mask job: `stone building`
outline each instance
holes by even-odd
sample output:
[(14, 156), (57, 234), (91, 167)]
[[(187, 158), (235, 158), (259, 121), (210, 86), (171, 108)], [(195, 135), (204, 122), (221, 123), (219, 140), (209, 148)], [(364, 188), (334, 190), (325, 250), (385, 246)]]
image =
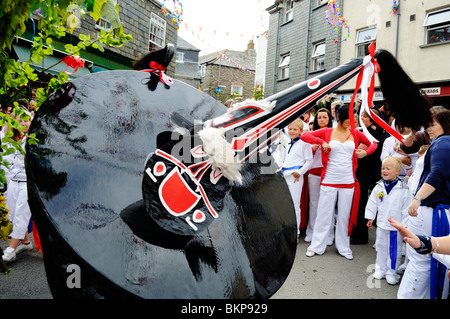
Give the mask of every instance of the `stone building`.
[(326, 6), (329, 1), (323, 0), (276, 0), (273, 5), (266, 9), (270, 13), (269, 22), (264, 93), (267, 97), (290, 87), (305, 80), (316, 76), (333, 68), (339, 64), (340, 44), (336, 44), (330, 35), (330, 30), (326, 20)]
[[(450, 2), (446, 0), (424, 0), (419, 2), (402, 0), (397, 2), (398, 6), (396, 14), (392, 11), (392, 2), (387, 3), (383, 0), (374, 0), (367, 2), (356, 0), (344, 0), (343, 7), (344, 16), (348, 19), (351, 30), (350, 37), (341, 45), (341, 64), (361, 54), (361, 48), (374, 40), (378, 49), (384, 49), (392, 53), (405, 71), (412, 79), (428, 96), (434, 105), (443, 105), (450, 109), (450, 63), (447, 63), (450, 53)], [(346, 101), (350, 101), (356, 80), (354, 78), (338, 90), (338, 95)], [(374, 97), (375, 102), (381, 104), (384, 99), (379, 87), (378, 80), (376, 76), (376, 91)]]
[[(87, 61), (88, 70), (78, 71), (72, 77), (83, 75), (87, 72), (95, 72), (107, 70), (131, 69), (133, 61), (145, 54), (151, 49), (163, 47), (168, 43), (176, 44), (176, 37), (177, 33), (175, 25), (161, 12), (161, 3), (156, 0), (115, 0), (119, 7), (119, 16), (123, 25), (124, 33), (133, 35), (131, 40), (121, 47), (106, 47), (104, 52), (89, 47), (82, 51), (80, 56)], [(101, 29), (109, 30), (111, 26), (107, 19), (101, 18), (96, 22), (91, 16), (85, 14), (83, 19), (79, 11), (74, 13), (80, 17), (81, 25), (75, 29), (73, 33), (53, 41), (56, 51), (56, 57), (49, 57), (43, 61), (43, 65), (32, 65), (38, 72), (44, 69), (51, 74), (56, 74), (60, 72), (61, 64), (47, 70), (46, 67), (52, 65), (66, 55), (63, 51), (66, 44), (78, 44), (80, 34), (90, 35), (91, 39), (97, 38)], [(22, 36), (23, 38), (13, 47), (18, 59), (26, 61), (29, 56), (30, 41), (33, 37), (33, 22), (28, 19), (27, 30)], [(165, 72), (171, 76), (175, 76), (175, 58)], [(33, 18), (37, 23), (37, 19), (44, 18), (34, 14)]]
[[(347, 62), (356, 57), (367, 54), (367, 46), (374, 41), (377, 48), (387, 50), (393, 54), (411, 78), (432, 100), (434, 105), (443, 105), (450, 109), (450, 64), (443, 62), (448, 60), (450, 45), (450, 5), (448, 0), (424, 0), (420, 2), (402, 0), (395, 2), (398, 6), (397, 12), (392, 11), (393, 2), (382, 0), (363, 1), (359, 0), (337, 0), (336, 5), (340, 8), (340, 12), (350, 28), (332, 35), (340, 41), (335, 42), (331, 35), (332, 28), (326, 21), (327, 0), (275, 0), (273, 4), (266, 9), (270, 14), (269, 23), (265, 83), (265, 98)], [(356, 79), (352, 79), (336, 91), (337, 97), (346, 103), (350, 101), (354, 90)], [(377, 78), (374, 102), (379, 105), (385, 103)]]
[(256, 53), (253, 42), (249, 42), (246, 51), (238, 51), (224, 50), (202, 56), (200, 56), (199, 62), (201, 66), (202, 74), (202, 78), (201, 87), (202, 91), (214, 97), (223, 102), (235, 96), (242, 96), (244, 99), (251, 98), (254, 86), (256, 58)]
[(175, 79), (179, 80), (196, 88), (200, 87), (201, 77), (201, 73), (199, 63), (199, 54), (200, 50), (182, 38), (178, 36), (176, 46), (176, 58)]

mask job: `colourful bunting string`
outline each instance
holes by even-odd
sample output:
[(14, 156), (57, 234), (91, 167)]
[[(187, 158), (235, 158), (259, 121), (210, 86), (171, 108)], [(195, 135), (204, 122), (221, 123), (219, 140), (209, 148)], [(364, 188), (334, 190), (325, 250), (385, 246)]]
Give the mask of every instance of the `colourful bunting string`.
[(392, 14), (396, 15), (398, 14), (398, 9), (399, 5), (398, 1), (394, 0), (393, 0), (393, 4), (391, 9), (390, 12), (390, 13), (394, 13)]
[[(214, 29), (215, 30), (206, 30), (201, 27), (191, 26), (189, 23), (183, 22), (184, 27), (186, 33), (190, 33), (192, 36), (192, 38), (196, 38), (202, 45), (206, 45), (212, 51), (217, 52), (218, 50), (224, 48), (218, 48), (214, 46), (206, 40), (208, 38), (208, 33), (212, 34), (216, 38), (221, 37), (225, 39), (234, 38), (238, 37), (243, 38), (244, 34), (240, 33), (238, 34), (232, 33), (229, 31), (222, 31)], [(263, 36), (267, 41), (268, 37), (267, 31), (265, 31), (260, 34), (252, 35), (251, 38), (253, 40), (258, 37)]]
[[(180, 34), (183, 38), (183, 33), (188, 35), (188, 37), (198, 42), (196, 43), (202, 46), (202, 47), (207, 46), (210, 52), (216, 52), (223, 49), (223, 47), (218, 47), (217, 44), (213, 45), (208, 39), (222, 39), (226, 40), (237, 39), (242, 39), (247, 36), (249, 40), (253, 40), (258, 37), (263, 36), (267, 39), (267, 32), (260, 31), (262, 33), (255, 32), (249, 36), (249, 35), (239, 31), (235, 32), (228, 30), (221, 29), (224, 25), (217, 25), (217, 28), (206, 28), (202, 25), (198, 25), (202, 22), (200, 21), (187, 21), (185, 17), (182, 22), (183, 22), (184, 28)], [(262, 0), (257, 0), (259, 7), (259, 18), (261, 25), (261, 30), (267, 30), (267, 27), (265, 26), (264, 15), (266, 12), (265, 8), (263, 5)], [(224, 41), (219, 42), (223, 43)]]
[[(331, 38), (333, 39), (335, 43), (346, 41), (346, 39), (350, 37), (350, 28), (347, 23), (347, 20), (343, 18), (341, 11), (340, 13), (340, 8), (336, 4), (336, 0), (329, 0), (326, 10), (326, 18), (329, 25), (333, 27), (330, 33)], [(343, 39), (339, 40), (337, 37), (339, 30), (347, 29), (347, 35)]]
[(160, 5), (162, 6), (161, 10), (165, 16), (169, 18), (175, 25), (177, 30), (178, 30), (182, 21), (183, 8), (182, 3), (178, 0), (173, 0), (173, 4), (174, 8), (172, 13), (166, 8), (165, 1)]
[(396, 15), (398, 14), (398, 8), (399, 4), (398, 1), (396, 1), (394, 0), (393, 3), (392, 7), (390, 11), (390, 13), (394, 13), (392, 14)]
[(230, 63), (231, 63), (237, 67), (238, 69), (249, 72), (251, 75), (255, 75), (255, 73), (251, 71), (247, 68), (240, 65), (236, 62), (223, 53), (218, 51), (216, 52), (219, 53), (221, 57), (222, 58)]

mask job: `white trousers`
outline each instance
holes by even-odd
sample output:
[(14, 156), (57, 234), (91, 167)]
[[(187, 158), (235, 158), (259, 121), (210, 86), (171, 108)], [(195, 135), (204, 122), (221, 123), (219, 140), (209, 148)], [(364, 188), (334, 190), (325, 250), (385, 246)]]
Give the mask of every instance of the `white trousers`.
[(352, 252), (350, 248), (350, 236), (348, 236), (349, 222), (353, 198), (354, 188), (349, 189), (345, 188), (337, 188), (325, 186), (321, 186), (317, 211), (311, 245), (307, 248), (319, 255), (324, 253), (326, 249), (328, 236), (333, 225), (333, 216), (335, 211), (336, 199), (337, 201), (337, 210), (335, 236), (335, 244), (338, 251), (341, 255), (351, 254)]
[(309, 209), (308, 223), (306, 231), (306, 236), (312, 238), (315, 221), (317, 214), (317, 210), (320, 192), (320, 184), (321, 176), (317, 176), (310, 174), (308, 177), (308, 186), (309, 206), (308, 211)]
[(398, 278), (397, 270), (401, 263), (402, 253), (402, 246), (403, 238), (398, 231), (393, 231), (380, 228), (382, 227), (377, 227), (376, 232), (376, 237), (375, 248), (377, 252), (376, 259), (376, 265), (377, 269), (383, 274), (388, 276), (391, 275)]
[[(315, 222), (317, 215), (317, 210), (320, 194), (320, 186), (321, 176), (317, 176), (310, 174), (308, 177), (308, 186), (309, 206), (308, 211), (309, 209), (308, 224), (306, 230), (306, 237), (312, 238)], [(335, 217), (333, 213), (333, 219), (328, 238), (329, 241), (332, 242), (334, 238), (334, 225)]]
[(26, 234), (28, 231), (28, 227), (31, 216), (31, 212), (28, 204), (27, 183), (23, 182), (9, 181), (7, 187), (8, 187), (6, 199), (6, 204), (9, 210), (8, 217), (13, 226), (12, 232), (10, 236), (15, 239), (24, 239)]
[[(400, 299), (430, 299), (430, 254), (425, 255), (419, 254), (409, 245), (406, 245), (407, 253), (409, 260), (398, 291), (397, 296)], [(415, 217), (410, 216), (408, 223), (408, 228), (415, 234), (420, 235), (431, 236), (432, 230), (432, 225), (433, 209), (425, 206), (420, 206), (417, 211), (418, 215)], [(450, 220), (449, 210), (446, 210), (447, 217)]]
[(289, 174), (284, 176), (289, 189), (293, 202), (295, 208), (295, 212), (297, 224), (297, 235), (301, 234), (300, 233), (300, 228), (299, 230), (301, 218), (300, 205), (300, 201), (303, 184), (303, 175), (300, 176), (299, 181), (295, 182), (295, 177), (291, 174)]

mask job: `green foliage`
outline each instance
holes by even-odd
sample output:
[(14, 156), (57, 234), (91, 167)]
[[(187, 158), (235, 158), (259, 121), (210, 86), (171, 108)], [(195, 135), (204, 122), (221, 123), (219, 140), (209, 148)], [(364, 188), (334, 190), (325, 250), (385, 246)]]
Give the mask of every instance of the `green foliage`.
[(33, 3), (38, 1), (26, 0), (2, 0), (0, 4), (0, 30), (3, 30), (0, 33), (0, 50), (4, 50), (10, 48), (14, 36), (21, 34), (26, 30), (25, 22), (29, 17), (30, 11)]
[[(8, 217), (8, 213), (9, 211), (5, 204), (5, 199), (0, 193), (0, 239), (3, 240), (8, 240), (8, 236), (12, 231), (12, 224), (10, 224)], [(0, 274), (3, 274), (8, 275), (10, 271), (10, 270), (2, 260), (0, 260)], [(1, 253), (1, 248), (0, 251)]]
[[(83, 15), (88, 14), (97, 21), (102, 16), (110, 21), (113, 29), (109, 32), (102, 30), (96, 39), (91, 39), (89, 35), (79, 34), (79, 41), (76, 45), (66, 44), (65, 51), (72, 56), (80, 55), (80, 51), (85, 50), (89, 47), (103, 51), (105, 46), (113, 46), (120, 47), (132, 38), (130, 34), (125, 34), (119, 18), (119, 10), (112, 0), (3, 0), (0, 4), (0, 27), (7, 31), (0, 34), (0, 58), (1, 62), (0, 73), (0, 78), (2, 85), (0, 89), (0, 101), (4, 107), (21, 97), (27, 88), (29, 81), (34, 81), (38, 78), (28, 63), (18, 62), (8, 58), (7, 52), (15, 36), (20, 36), (25, 30), (25, 21), (30, 18), (33, 11), (39, 9), (39, 13), (43, 18), (38, 19), (37, 28), (38, 32), (34, 35), (29, 62), (33, 62), (38, 65), (45, 57), (53, 54), (54, 46), (54, 38), (60, 38), (73, 31), (77, 25), (75, 11), (79, 12)], [(40, 88), (37, 94), (37, 106), (39, 107), (49, 94), (70, 80), (66, 73), (60, 73), (57, 79), (52, 79), (46, 88)]]
[[(112, 0), (0, 0), (0, 102), (4, 109), (8, 106), (18, 106), (17, 100), (26, 95), (30, 81), (37, 81), (38, 77), (34, 71), (27, 62), (21, 62), (10, 59), (8, 54), (15, 36), (21, 36), (27, 28), (25, 24), (35, 10), (39, 10), (39, 15), (43, 17), (38, 20), (36, 29), (38, 32), (34, 35), (29, 62), (39, 63), (46, 57), (53, 54), (54, 46), (54, 40), (63, 37), (68, 33), (72, 33), (79, 24), (75, 11), (80, 12), (83, 16), (88, 13), (96, 22), (101, 16), (109, 20), (113, 29), (109, 32), (101, 31), (97, 39), (91, 39), (89, 35), (79, 35), (79, 41), (76, 45), (66, 44), (65, 51), (70, 55), (80, 55), (80, 51), (90, 47), (104, 52), (104, 46), (121, 46), (131, 39), (131, 35), (125, 34), (119, 18), (119, 10)], [(44, 102), (48, 95), (69, 81), (69, 77), (65, 72), (61, 72), (58, 76), (51, 79), (46, 87), (39, 88), (36, 93), (37, 108)], [(3, 160), (3, 156), (7, 155), (17, 150), (24, 152), (20, 144), (13, 139), (12, 131), (8, 131), (2, 140), (0, 156), (0, 164), (8, 167), (8, 162)], [(4, 125), (18, 130), (22, 130), (20, 123), (17, 119), (11, 119), (10, 115), (3, 113), (0, 108), (0, 127)], [(35, 144), (39, 142), (34, 134), (29, 134), (26, 141), (30, 144)], [(6, 218), (3, 213), (0, 217), (0, 224), (3, 228), (8, 227)], [(0, 183), (6, 183), (5, 172), (0, 169)], [(7, 273), (9, 269), (0, 261), (0, 273)], [(20, 117), (26, 117), (26, 113), (21, 113), (18, 107), (13, 110)], [(0, 240), (5, 233), (0, 233)], [(0, 213), (3, 211), (0, 202)]]
[(233, 99), (238, 97), (242, 97), (241, 96), (238, 91), (234, 91), (236, 92), (232, 92), (231, 95)]
[(253, 95), (252, 96), (253, 99), (257, 101), (260, 100), (264, 99), (264, 92), (263, 85), (261, 84), (257, 84), (252, 90)]

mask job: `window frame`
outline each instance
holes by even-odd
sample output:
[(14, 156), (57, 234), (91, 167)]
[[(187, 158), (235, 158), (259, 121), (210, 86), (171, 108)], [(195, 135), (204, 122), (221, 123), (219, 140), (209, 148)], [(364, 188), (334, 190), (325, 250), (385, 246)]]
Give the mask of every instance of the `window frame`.
[[(105, 17), (101, 16), (96, 22), (95, 20), (95, 29), (99, 30), (103, 30), (107, 32), (107, 33), (111, 31), (112, 30), (112, 26), (111, 22), (107, 19)], [(113, 0), (114, 6), (118, 5), (116, 0)], [(85, 14), (84, 9), (80, 9), (80, 11), (84, 14)], [(102, 25), (102, 24), (106, 24), (106, 27)]]
[(206, 70), (207, 72), (206, 66), (205, 64), (201, 64), (200, 67), (200, 69), (201, 77), (205, 77), (206, 75)]
[[(290, 72), (289, 67), (290, 69), (290, 53), (286, 53), (286, 54), (281, 55), (279, 64), (278, 65), (278, 80), (284, 80), (289, 78)], [(285, 61), (287, 58), (287, 64), (286, 61)]]
[(176, 63), (184, 63), (184, 52), (178, 52), (177, 50), (176, 55)]
[(232, 83), (231, 86), (231, 91), (230, 93), (231, 95), (235, 94), (236, 91), (239, 96), (243, 96), (243, 85), (238, 83)]
[[(158, 48), (162, 48), (165, 46), (166, 28), (167, 24), (164, 18), (161, 17), (153, 12), (151, 12), (150, 20), (149, 33), (149, 52), (152, 44), (158, 47)], [(158, 40), (161, 42), (159, 43), (154, 40)]]
[[(427, 13), (423, 25), (425, 29), (425, 44), (450, 43), (450, 7), (448, 7), (443, 9), (431, 11)], [(446, 28), (449, 35), (446, 40), (442, 41), (440, 40), (431, 42), (432, 37), (430, 33), (437, 30), (441, 30), (442, 29), (444, 34)], [(439, 15), (441, 13), (447, 13), (448, 18), (433, 23), (428, 21), (431, 16), (435, 15)]]
[[(325, 70), (325, 61), (326, 47), (326, 43), (325, 41), (321, 41), (314, 44), (313, 45), (313, 49), (311, 55), (311, 70), (312, 72)], [(322, 44), (324, 47), (323, 52), (324, 53), (315, 55), (316, 51)], [(320, 63), (316, 63), (320, 60), (318, 59), (323, 59), (323, 63), (321, 68)]]
[[(357, 31), (355, 43), (356, 49), (356, 57), (359, 57), (367, 55), (366, 51), (368, 51), (368, 46), (373, 42), (377, 43), (376, 42), (377, 34), (377, 28), (378, 27), (374, 26), (372, 27), (368, 27)], [(359, 40), (358, 40), (360, 32), (368, 31), (369, 30), (374, 30), (375, 34), (373, 38), (366, 40), (367, 39)], [(365, 53), (361, 55), (359, 54), (360, 52), (360, 48), (363, 47)]]
[[(111, 24), (107, 19), (102, 16), (95, 22), (95, 28), (98, 29), (103, 30), (107, 32), (108, 32), (113, 29), (112, 28)], [(103, 24), (106, 24), (106, 26), (103, 26)]]
[(294, 1), (292, 0), (285, 0), (285, 13), (284, 17), (285, 21), (284, 21), (285, 23), (289, 22), (293, 20), (293, 11)]

